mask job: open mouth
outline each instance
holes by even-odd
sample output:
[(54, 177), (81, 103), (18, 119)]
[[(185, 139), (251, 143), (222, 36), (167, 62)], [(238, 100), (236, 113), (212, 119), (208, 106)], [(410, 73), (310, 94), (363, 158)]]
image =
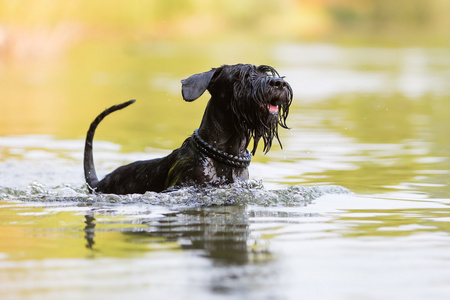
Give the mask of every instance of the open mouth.
[(268, 103), (267, 102), (267, 107), (270, 113), (278, 113), (278, 108), (279, 110), (278, 104), (278, 100), (277, 102), (278, 98), (277, 100), (276, 98), (272, 100)]
[(269, 112), (274, 113), (278, 113), (278, 106), (276, 105), (274, 105), (270, 103), (268, 104), (267, 105), (268, 110), (269, 108)]

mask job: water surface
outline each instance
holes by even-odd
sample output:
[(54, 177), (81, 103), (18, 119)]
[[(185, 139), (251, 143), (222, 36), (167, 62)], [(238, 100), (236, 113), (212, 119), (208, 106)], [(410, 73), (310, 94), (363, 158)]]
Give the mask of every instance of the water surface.
[[(200, 299), (448, 299), (450, 292), (450, 190), (449, 186), (450, 72), (450, 52), (444, 49), (400, 48), (344, 48), (331, 45), (278, 44), (274, 45), (244, 44), (239, 46), (157, 43), (128, 45), (81, 45), (56, 64), (34, 63), (26, 67), (4, 65), (0, 72), (2, 90), (0, 126), (0, 291), (1, 299), (121, 299), (125, 297), (185, 299), (186, 295)], [(192, 103), (183, 102), (180, 93), (180, 79), (219, 65), (238, 62), (273, 65), (293, 87), (295, 98), (288, 121), (291, 131), (281, 130), (282, 149), (276, 146), (266, 155), (258, 152), (250, 167), (251, 181), (247, 184), (207, 190), (187, 189), (170, 193), (122, 196), (88, 194), (83, 182), (82, 163), (83, 139), (89, 123), (105, 107), (130, 99), (137, 98), (136, 104), (111, 116), (99, 126), (94, 149), (97, 169), (100, 176), (127, 162), (167, 155), (198, 127), (208, 95)]]

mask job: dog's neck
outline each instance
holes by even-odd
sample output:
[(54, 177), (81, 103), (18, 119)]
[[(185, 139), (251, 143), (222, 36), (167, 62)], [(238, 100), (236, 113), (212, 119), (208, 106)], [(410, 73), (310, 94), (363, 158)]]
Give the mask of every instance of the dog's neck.
[(247, 140), (241, 133), (239, 133), (233, 123), (230, 113), (226, 113), (230, 110), (227, 108), (220, 107), (211, 99), (208, 103), (200, 126), (198, 132), (200, 138), (217, 150), (239, 157), (243, 157), (247, 155), (247, 147), (249, 142)]
[(193, 144), (197, 150), (212, 159), (236, 168), (247, 168), (251, 161), (251, 154), (247, 149), (244, 156), (236, 156), (217, 149), (212, 146), (205, 141), (199, 136), (198, 129), (196, 129), (193, 134), (192, 137)]

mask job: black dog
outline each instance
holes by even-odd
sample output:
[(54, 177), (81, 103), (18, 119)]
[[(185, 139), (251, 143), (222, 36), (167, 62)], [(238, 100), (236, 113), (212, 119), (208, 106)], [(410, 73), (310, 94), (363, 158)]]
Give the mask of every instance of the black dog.
[(139, 161), (120, 167), (99, 181), (95, 171), (92, 152), (92, 143), (95, 129), (104, 117), (135, 102), (133, 100), (108, 108), (92, 122), (87, 135), (84, 156), (84, 167), (86, 182), (91, 192), (122, 194), (141, 193), (148, 191), (160, 192), (172, 187), (208, 184), (225, 184), (248, 179), (248, 167), (252, 156), (247, 148), (253, 137), (253, 156), (262, 137), (266, 154), (270, 149), (274, 137), (282, 146), (278, 136), (278, 125), (287, 129), (286, 122), (293, 94), (291, 87), (272, 67), (239, 64), (230, 66), (225, 65), (207, 72), (193, 75), (182, 81), (182, 94), (185, 101), (194, 101), (207, 90), (211, 95), (200, 126), (181, 146), (166, 157), (144, 161)]

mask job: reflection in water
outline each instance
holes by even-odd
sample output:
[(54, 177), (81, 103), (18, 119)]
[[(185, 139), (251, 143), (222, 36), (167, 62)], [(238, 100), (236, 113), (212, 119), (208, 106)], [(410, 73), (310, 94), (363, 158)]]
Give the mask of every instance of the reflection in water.
[[(152, 216), (150, 211), (144, 215), (142, 211), (137, 211), (138, 217), (132, 215), (130, 220), (125, 220), (113, 210), (100, 211), (96, 209), (85, 215), (85, 233), (86, 247), (98, 254), (114, 251), (111, 247), (119, 248), (124, 246), (119, 241), (124, 240), (127, 245), (133, 245), (146, 246), (144, 252), (136, 251), (137, 246), (130, 248), (128, 253), (124, 253), (126, 257), (147, 253), (147, 262), (158, 262), (158, 253), (151, 250), (174, 251), (173, 256), (176, 261), (176, 253), (180, 248), (193, 256), (210, 260), (215, 269), (207, 278), (201, 278), (202, 284), (207, 286), (213, 293), (225, 294), (240, 291), (247, 291), (257, 285), (265, 276), (256, 271), (254, 262), (258, 266), (266, 265), (271, 258), (267, 245), (262, 242), (256, 241), (251, 235), (249, 219), (255, 217), (254, 212), (249, 212), (246, 205), (238, 206), (214, 206), (190, 208), (172, 212), (166, 212), (158, 216)], [(174, 244), (178, 246), (170, 248), (166, 246)], [(96, 230), (101, 232), (101, 235), (95, 235)], [(160, 271), (159, 276), (164, 276), (164, 271)], [(196, 277), (195, 273), (185, 278)], [(181, 277), (188, 276), (181, 273)], [(113, 236), (107, 236), (109, 232)], [(110, 240), (115, 238), (115, 242)], [(257, 250), (254, 245), (258, 245)], [(195, 285), (200, 284), (196, 281)]]
[(191, 209), (175, 213), (167, 214), (155, 223), (149, 222), (150, 231), (136, 231), (123, 233), (135, 241), (147, 237), (163, 237), (166, 242), (177, 242), (181, 245), (182, 249), (189, 250), (204, 250), (206, 256), (212, 258), (218, 263), (231, 264), (244, 264), (248, 262), (248, 251), (247, 242), (249, 235), (249, 228), (247, 212), (244, 206), (227, 206), (223, 207), (210, 207)]
[[(97, 229), (103, 232), (110, 231), (120, 232), (125, 236), (127, 241), (136, 244), (144, 243), (164, 245), (175, 243), (184, 250), (204, 250), (204, 256), (211, 258), (217, 263), (227, 265), (241, 265), (249, 262), (249, 256), (254, 254), (248, 245), (254, 242), (249, 242), (249, 216), (245, 206), (221, 206), (217, 207), (205, 207), (183, 210), (179, 212), (167, 213), (156, 219), (142, 218), (133, 220), (133, 228), (122, 228), (125, 222), (121, 221), (114, 222), (108, 221), (108, 225), (115, 223), (112, 229)], [(85, 221), (86, 225), (84, 229), (87, 248), (94, 250), (96, 223), (96, 218), (91, 214), (85, 214)], [(98, 246), (96, 250), (106, 251)], [(145, 225), (149, 227), (145, 228), (136, 225)], [(266, 257), (268, 251), (263, 251)]]
[(96, 223), (94, 223), (95, 219), (93, 216), (94, 215), (85, 215), (85, 221), (86, 225), (84, 229), (86, 235), (84, 236), (87, 242), (86, 247), (86, 248), (93, 249), (93, 245), (95, 244), (94, 240), (95, 234), (95, 229)]
[[(100, 254), (112, 250), (106, 247), (117, 247), (117, 244), (106, 244), (104, 240), (109, 238), (104, 233), (109, 232), (120, 232), (115, 237), (118, 241), (124, 239), (128, 245), (146, 245), (146, 252), (150, 261), (156, 261), (152, 249), (167, 250), (167, 245), (175, 244), (179, 246), (171, 249), (176, 250), (181, 249), (196, 256), (210, 259), (216, 270), (207, 277), (203, 279), (213, 293), (227, 294), (237, 291), (246, 291), (255, 287), (265, 276), (256, 271), (254, 262), (258, 266), (265, 265), (272, 258), (265, 242), (256, 240), (251, 235), (249, 219), (256, 217), (255, 212), (249, 212), (246, 206), (215, 206), (191, 208), (173, 212), (165, 213), (161, 216), (155, 217), (149, 215), (134, 217), (129, 221), (125, 221), (110, 210), (103, 213), (96, 211), (98, 222), (98, 226), (94, 223), (96, 219), (92, 212), (85, 215), (86, 246)], [(279, 215), (277, 212), (277, 217), (293, 217), (288, 213)], [(95, 237), (95, 230), (102, 231), (101, 235)], [(114, 227), (108, 229), (103, 227), (106, 225)], [(128, 227), (132, 222), (133, 228)], [(261, 213), (268, 217), (267, 213)]]

